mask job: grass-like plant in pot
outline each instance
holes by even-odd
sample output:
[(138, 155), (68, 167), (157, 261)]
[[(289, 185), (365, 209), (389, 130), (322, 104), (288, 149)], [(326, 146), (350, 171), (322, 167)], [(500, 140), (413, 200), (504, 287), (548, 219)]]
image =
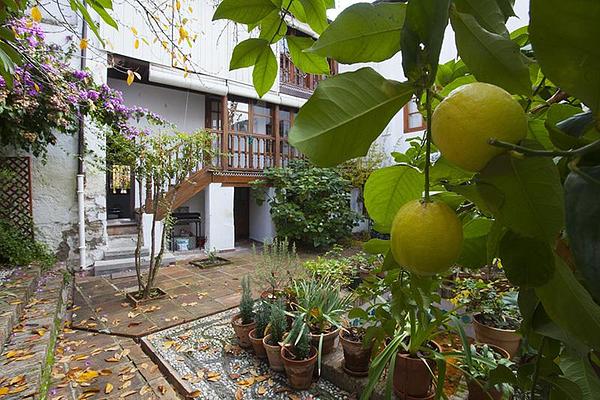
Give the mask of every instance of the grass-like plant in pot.
[(296, 341), (304, 329), (308, 329), (312, 344), (318, 349), (320, 363), (321, 355), (330, 353), (334, 348), (345, 313), (349, 310), (352, 302), (352, 294), (342, 296), (340, 286), (328, 279), (319, 279), (313, 276), (312, 278), (294, 281), (293, 291), (297, 301), (293, 304), (295, 320), (289, 335), (290, 339), (285, 342)]
[(305, 390), (311, 387), (314, 369), (317, 361), (317, 349), (311, 343), (308, 330), (304, 324), (304, 328), (299, 335), (295, 343), (286, 345), (281, 347), (281, 355), (290, 386), (295, 389), (300, 390)]
[(269, 323), (271, 312), (271, 305), (264, 300), (259, 300), (255, 315), (255, 328), (249, 332), (249, 338), (256, 355), (260, 358), (266, 358), (267, 354), (263, 344), (263, 339), (265, 335), (265, 331)]
[(266, 336), (263, 337), (263, 345), (271, 368), (275, 371), (284, 371), (283, 361), (281, 357), (281, 343), (284, 339), (284, 335), (288, 328), (285, 306), (281, 299), (270, 304), (270, 316), (269, 323), (265, 331)]
[(467, 311), (473, 312), (473, 324), (476, 340), (481, 343), (491, 344), (505, 349), (513, 357), (517, 354), (520, 346), (521, 338), (517, 331), (520, 325), (521, 318), (517, 301), (517, 292), (507, 285), (506, 279), (500, 279), (492, 281), (486, 281), (467, 278), (462, 280), (455, 290), (457, 294), (451, 301), (456, 304), (462, 303), (467, 305)]
[(249, 332), (255, 328), (254, 300), (253, 300), (250, 287), (250, 281), (248, 276), (244, 276), (241, 280), (242, 293), (239, 308), (240, 312), (232, 317), (231, 323), (239, 342), (240, 347), (245, 348), (251, 347), (251, 342), (249, 338)]
[(510, 360), (510, 355), (506, 350), (494, 345), (478, 343), (470, 343), (461, 324), (455, 319), (458, 327), (462, 344), (462, 351), (445, 354), (450, 359), (455, 359), (456, 361), (453, 365), (464, 373), (466, 378), (469, 392), (468, 400), (501, 400), (506, 395), (510, 396), (512, 389), (507, 383), (518, 385), (517, 380), (511, 368), (513, 364)]

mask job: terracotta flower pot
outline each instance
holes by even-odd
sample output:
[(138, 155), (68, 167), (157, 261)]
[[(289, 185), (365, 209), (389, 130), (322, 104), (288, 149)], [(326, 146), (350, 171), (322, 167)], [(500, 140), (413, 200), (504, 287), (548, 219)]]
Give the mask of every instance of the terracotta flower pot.
[(304, 390), (309, 389), (312, 383), (313, 372), (317, 361), (317, 349), (313, 346), (311, 346), (309, 358), (302, 360), (296, 360), (291, 357), (290, 350), (286, 347), (282, 347), (280, 350), (280, 355), (282, 359), (290, 387), (297, 390)]
[(494, 345), (505, 350), (510, 354), (510, 358), (513, 358), (518, 352), (521, 340), (521, 336), (514, 330), (501, 329), (492, 327), (479, 322), (480, 314), (475, 314), (473, 317), (473, 324), (476, 341), (482, 343)]
[(363, 347), (362, 341), (353, 341), (344, 337), (345, 330), (341, 329), (339, 335), (339, 339), (343, 349), (344, 357), (344, 362), (343, 367), (344, 371), (350, 375), (360, 377), (367, 376), (368, 374), (372, 348), (372, 343), (368, 348)]
[[(501, 400), (503, 396), (503, 392), (495, 388), (486, 388), (486, 382), (478, 379), (473, 379), (466, 376), (467, 385), (469, 393), (468, 396), (468, 400)], [(502, 348), (492, 344), (488, 344), (489, 347), (504, 358), (510, 359), (510, 354), (506, 350)]]
[(239, 342), (239, 346), (243, 348), (247, 348), (251, 347), (251, 342), (249, 338), (249, 332), (255, 328), (255, 323), (254, 321), (250, 323), (246, 324), (241, 323), (241, 314), (237, 314), (232, 317), (231, 323)]
[(263, 338), (256, 338), (256, 329), (254, 329), (249, 332), (248, 336), (251, 343), (253, 349), (256, 354), (257, 357), (262, 358), (262, 359), (267, 358), (267, 354), (263, 344)]
[[(431, 360), (412, 357), (407, 353), (402, 353), (398, 352), (396, 356), (396, 361), (394, 371), (393, 387), (396, 394), (401, 400), (432, 399), (435, 395), (435, 388), (433, 384), (433, 377), (430, 371), (435, 372), (436, 368), (435, 362)], [(434, 347), (436, 351), (441, 352), (441, 347), (436, 343), (430, 340), (429, 345)]]
[(263, 338), (263, 344), (269, 363), (271, 369), (275, 371), (284, 371), (283, 361), (281, 357), (281, 347), (279, 344), (273, 345), (269, 343), (271, 336), (270, 334)]
[[(328, 354), (333, 351), (335, 347), (337, 339), (339, 335), (340, 328), (336, 328), (336, 329), (328, 333), (323, 334), (323, 339), (321, 353), (323, 355)], [(319, 349), (319, 345), (321, 334), (316, 334), (310, 333), (311, 344), (318, 350)]]

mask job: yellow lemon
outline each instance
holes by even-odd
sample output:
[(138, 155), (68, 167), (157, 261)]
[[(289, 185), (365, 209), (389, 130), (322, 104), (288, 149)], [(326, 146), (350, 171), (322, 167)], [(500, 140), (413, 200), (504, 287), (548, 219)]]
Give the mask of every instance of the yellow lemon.
[(462, 224), (453, 210), (444, 203), (440, 202), (422, 202), (417, 199), (402, 206), (395, 216), (391, 230), (391, 250), (394, 258), (399, 265), (411, 272), (421, 275), (432, 275), (442, 273), (452, 266), (458, 258), (462, 249), (463, 237)]
[(484, 168), (490, 160), (507, 150), (488, 144), (488, 139), (494, 138), (515, 144), (527, 136), (527, 120), (524, 110), (520, 105), (508, 92), (494, 85), (476, 82), (462, 86), (454, 90), (438, 105), (432, 116), (432, 140), (447, 160), (468, 171), (476, 172)]

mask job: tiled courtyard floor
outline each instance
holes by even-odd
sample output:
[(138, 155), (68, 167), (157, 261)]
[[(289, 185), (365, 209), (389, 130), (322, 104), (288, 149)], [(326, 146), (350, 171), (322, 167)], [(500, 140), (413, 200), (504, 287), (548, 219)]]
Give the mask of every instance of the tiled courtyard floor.
[(160, 268), (155, 285), (167, 292), (168, 296), (135, 308), (125, 300), (125, 292), (137, 289), (136, 276), (114, 279), (103, 277), (93, 277), (77, 278), (75, 286), (73, 317), (72, 328), (136, 338), (239, 305), (240, 295), (240, 279), (245, 275), (255, 273), (255, 266), (252, 253), (246, 249), (223, 255), (232, 263), (224, 266), (201, 269), (182, 260), (174, 266)]

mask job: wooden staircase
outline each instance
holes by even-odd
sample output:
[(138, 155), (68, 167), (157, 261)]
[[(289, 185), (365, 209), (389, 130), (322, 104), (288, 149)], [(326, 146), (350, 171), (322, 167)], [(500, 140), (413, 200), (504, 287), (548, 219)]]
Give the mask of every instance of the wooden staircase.
[[(165, 196), (165, 201), (160, 203), (167, 204), (173, 201), (171, 210), (174, 210), (181, 206), (198, 193), (207, 187), (211, 183), (213, 182), (213, 173), (212, 168), (205, 167), (190, 174), (190, 176), (180, 184), (169, 189)], [(167, 209), (164, 205), (160, 205), (157, 214), (157, 219), (162, 220), (166, 215)]]

